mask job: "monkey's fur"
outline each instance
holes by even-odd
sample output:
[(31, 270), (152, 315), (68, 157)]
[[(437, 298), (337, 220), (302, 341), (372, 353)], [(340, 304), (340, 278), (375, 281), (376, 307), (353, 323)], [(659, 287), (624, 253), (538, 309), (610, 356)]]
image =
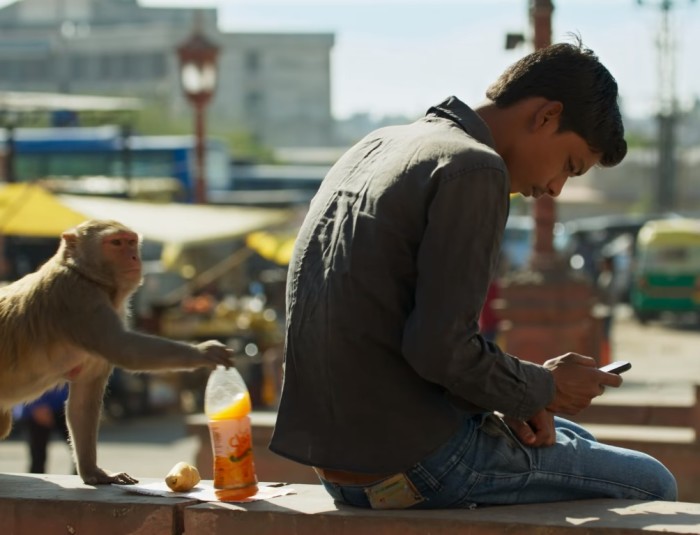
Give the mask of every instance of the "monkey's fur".
[(69, 395), (66, 405), (66, 414), (78, 473), (86, 484), (135, 483), (135, 479), (124, 473), (109, 474), (96, 465), (97, 433), (104, 389), (114, 366), (134, 371), (180, 370), (231, 364), (232, 352), (220, 343), (212, 341), (191, 345), (129, 330), (125, 323), (129, 298), (141, 283), (140, 239), (132, 230), (115, 221), (91, 220), (63, 233), (58, 252), (39, 269), (0, 289), (0, 440), (8, 435), (12, 425), (11, 409), (16, 404), (33, 400), (49, 389), (69, 381)]

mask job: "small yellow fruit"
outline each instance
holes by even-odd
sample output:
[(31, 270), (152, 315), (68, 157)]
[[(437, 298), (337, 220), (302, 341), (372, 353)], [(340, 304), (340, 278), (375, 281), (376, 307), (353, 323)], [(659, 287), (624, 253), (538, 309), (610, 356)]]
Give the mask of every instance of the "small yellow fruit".
[(185, 492), (190, 490), (198, 484), (201, 480), (201, 478), (197, 468), (184, 462), (177, 462), (165, 477), (165, 483), (172, 491), (179, 492)]

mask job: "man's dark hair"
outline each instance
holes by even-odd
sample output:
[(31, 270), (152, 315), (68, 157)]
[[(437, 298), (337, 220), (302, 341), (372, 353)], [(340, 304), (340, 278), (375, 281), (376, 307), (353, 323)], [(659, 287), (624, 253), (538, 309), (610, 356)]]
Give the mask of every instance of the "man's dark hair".
[(486, 96), (501, 109), (528, 97), (543, 97), (549, 100), (562, 102), (563, 108), (559, 131), (572, 131), (582, 137), (593, 151), (602, 154), (600, 164), (607, 167), (617, 165), (626, 155), (627, 145), (624, 139), (624, 128), (618, 104), (618, 86), (612, 75), (601, 63), (592, 50), (585, 48), (578, 37), (575, 44), (559, 43), (538, 50), (524, 57), (509, 67), (487, 90)]

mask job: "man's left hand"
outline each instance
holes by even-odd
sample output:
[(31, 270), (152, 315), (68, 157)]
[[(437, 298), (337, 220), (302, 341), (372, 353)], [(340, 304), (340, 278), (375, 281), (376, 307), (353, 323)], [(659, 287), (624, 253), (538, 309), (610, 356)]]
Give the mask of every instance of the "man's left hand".
[(539, 447), (550, 446), (554, 444), (556, 439), (554, 420), (554, 415), (545, 409), (542, 409), (526, 422), (526, 421), (519, 420), (504, 416), (504, 420), (509, 427), (523, 444), (533, 447)]

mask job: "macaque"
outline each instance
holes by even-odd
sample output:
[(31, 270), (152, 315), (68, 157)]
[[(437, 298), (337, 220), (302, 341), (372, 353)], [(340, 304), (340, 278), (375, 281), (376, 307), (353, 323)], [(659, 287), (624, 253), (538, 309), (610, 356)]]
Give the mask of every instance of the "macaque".
[(68, 382), (69, 386), (66, 414), (74, 456), (79, 475), (86, 484), (137, 483), (135, 479), (124, 473), (109, 473), (98, 467), (96, 457), (98, 429), (104, 391), (113, 366), (139, 372), (190, 369), (232, 365), (232, 351), (216, 340), (193, 345), (133, 331), (126, 326), (128, 300), (143, 280), (139, 235), (116, 221), (91, 220), (63, 233), (58, 252), (38, 270), (0, 289), (0, 439), (6, 438), (12, 427), (11, 409), (16, 404), (32, 400), (53, 387)]

